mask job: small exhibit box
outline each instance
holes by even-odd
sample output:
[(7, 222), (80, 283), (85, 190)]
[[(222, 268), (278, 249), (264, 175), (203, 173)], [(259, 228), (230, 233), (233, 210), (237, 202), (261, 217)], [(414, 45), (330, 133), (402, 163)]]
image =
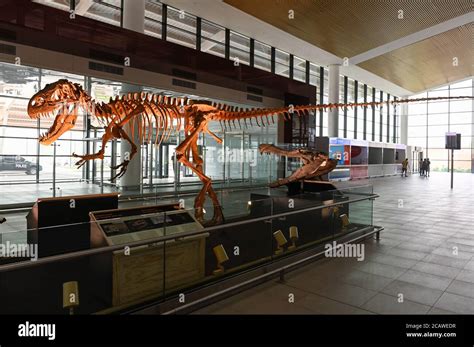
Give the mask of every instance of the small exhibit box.
[(452, 133), (446, 133), (445, 149), (460, 150), (461, 148), (461, 134), (459, 133), (454, 133), (450, 132)]
[(39, 257), (44, 257), (49, 256), (82, 250), (90, 248), (90, 234), (89, 215), (90, 211), (115, 209), (118, 208), (118, 193), (111, 193), (109, 194), (103, 194), (72, 196), (68, 196), (49, 198), (39, 198), (35, 203), (26, 217), (27, 221), (27, 239), (29, 244), (38, 244)]
[[(91, 246), (96, 247), (118, 245), (123, 245), (125, 249), (112, 252), (112, 306), (118, 306), (137, 303), (163, 295), (163, 287), (169, 292), (190, 285), (204, 278), (205, 272), (205, 241), (209, 234), (204, 232), (204, 228), (187, 210), (179, 209), (179, 205), (175, 204), (94, 212), (90, 214), (92, 223), (91, 230)], [(133, 242), (150, 239), (155, 241), (149, 244), (131, 248), (126, 252), (125, 247)], [(203, 230), (203, 232), (189, 236), (184, 236), (190, 232)], [(171, 235), (176, 237), (161, 241), (160, 239)]]

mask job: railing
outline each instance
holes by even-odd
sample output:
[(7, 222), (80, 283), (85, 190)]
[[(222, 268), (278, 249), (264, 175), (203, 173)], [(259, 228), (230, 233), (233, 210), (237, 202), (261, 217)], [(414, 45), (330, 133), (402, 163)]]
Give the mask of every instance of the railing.
[[(374, 195), (370, 185), (345, 189), (303, 194), (288, 197), (277, 190), (271, 198), (260, 191), (249, 197), (248, 191), (222, 196), (221, 204), (226, 218), (223, 224), (202, 228), (192, 218), (196, 211), (192, 208), (150, 213), (151, 205), (143, 206), (140, 213), (127, 215), (125, 210), (94, 214), (93, 221), (43, 228), (20, 229), (2, 236), (3, 254), (11, 256), (0, 258), (8, 264), (0, 265), (0, 313), (68, 313), (67, 308), (73, 308), (76, 313), (112, 312), (128, 310), (150, 303), (162, 302), (174, 295), (192, 296), (196, 291), (277, 262), (320, 246), (353, 235), (366, 234), (375, 230), (372, 220)], [(79, 289), (79, 306), (72, 302), (61, 304), (64, 283), (75, 282)], [(29, 246), (30, 254), (25, 253), (22, 261), (17, 261), (11, 245), (23, 245)], [(212, 204), (205, 204), (206, 218), (212, 216)], [(37, 261), (29, 261), (25, 258), (39, 255)], [(85, 239), (91, 243), (90, 247), (82, 243)], [(36, 239), (39, 246), (35, 249), (32, 245)], [(186, 205), (184, 198), (180, 203)]]

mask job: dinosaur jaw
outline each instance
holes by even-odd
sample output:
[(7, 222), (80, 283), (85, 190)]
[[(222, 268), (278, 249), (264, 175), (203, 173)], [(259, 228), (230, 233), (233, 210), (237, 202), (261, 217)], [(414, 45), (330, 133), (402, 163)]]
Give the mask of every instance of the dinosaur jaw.
[(51, 112), (43, 112), (39, 114), (36, 118), (45, 118), (56, 117), (52, 125), (47, 132), (43, 133), (39, 138), (39, 143), (43, 145), (49, 145), (53, 143), (62, 135), (74, 127), (77, 117), (75, 113), (70, 113), (75, 110), (73, 105), (69, 107), (69, 110), (64, 108), (65, 107), (60, 107), (55, 110)]

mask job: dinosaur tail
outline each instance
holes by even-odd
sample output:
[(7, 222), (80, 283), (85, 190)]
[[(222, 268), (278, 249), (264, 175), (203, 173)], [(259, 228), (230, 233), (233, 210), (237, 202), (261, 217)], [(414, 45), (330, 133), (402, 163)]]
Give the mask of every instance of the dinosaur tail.
[(453, 97), (437, 97), (427, 98), (405, 99), (396, 99), (387, 101), (356, 103), (335, 103), (311, 105), (298, 105), (296, 106), (290, 105), (286, 107), (278, 108), (245, 109), (226, 105), (215, 104), (219, 110), (212, 117), (213, 120), (219, 121), (223, 130), (236, 128), (236, 121), (241, 129), (243, 123), (247, 128), (248, 124), (253, 125), (253, 120), (260, 127), (275, 124), (275, 117), (282, 117), (286, 120), (290, 120), (293, 115), (300, 117), (320, 110), (327, 111), (334, 109), (339, 109), (361, 107), (367, 107), (378, 108), (380, 107), (408, 103), (441, 100), (464, 99), (474, 99), (474, 96), (457, 96)]

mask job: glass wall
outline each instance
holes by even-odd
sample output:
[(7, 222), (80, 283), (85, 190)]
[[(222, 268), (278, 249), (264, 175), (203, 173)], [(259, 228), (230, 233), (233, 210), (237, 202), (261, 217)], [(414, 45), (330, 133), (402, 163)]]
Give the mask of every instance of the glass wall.
[[(449, 100), (445, 101), (433, 101), (408, 104), (408, 145), (420, 147), (424, 150), (424, 157), (430, 158), (431, 164), (431, 169), (435, 171), (448, 171), (450, 151), (445, 149), (445, 134), (448, 132), (454, 132), (461, 133), (461, 150), (456, 150), (454, 156), (454, 170), (460, 172), (474, 172), (473, 130), (474, 124), (473, 100)], [(445, 86), (412, 96), (412, 98), (459, 96), (473, 96), (473, 79), (464, 81)]]

